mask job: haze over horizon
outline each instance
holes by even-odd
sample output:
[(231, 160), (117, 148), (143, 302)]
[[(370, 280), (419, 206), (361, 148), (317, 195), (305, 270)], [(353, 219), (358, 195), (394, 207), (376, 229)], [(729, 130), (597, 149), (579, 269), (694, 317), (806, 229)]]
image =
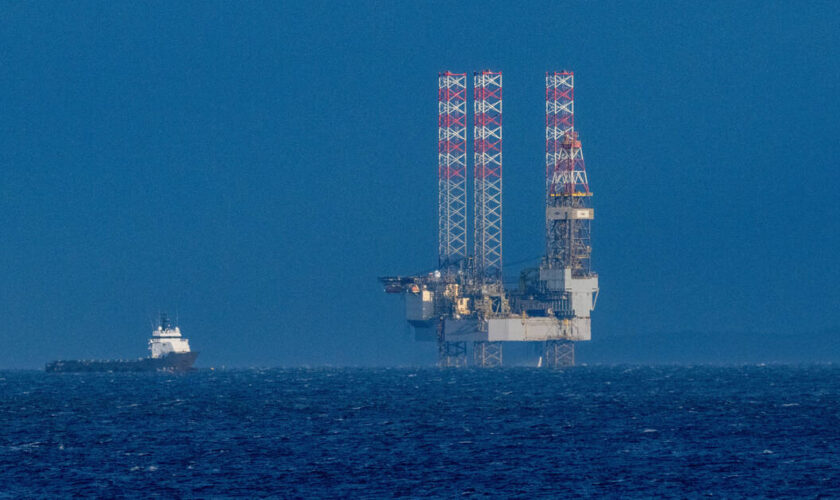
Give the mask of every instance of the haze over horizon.
[[(582, 141), (597, 216), (593, 223), (593, 268), (599, 273), (601, 292), (593, 318), (593, 344), (581, 347), (579, 361), (625, 362), (633, 356), (609, 348), (610, 339), (669, 337), (668, 348), (639, 344), (638, 362), (671, 362), (699, 345), (698, 331), (717, 339), (772, 336), (758, 357), (770, 361), (790, 355), (791, 344), (772, 337), (815, 334), (825, 342), (802, 351), (800, 361), (840, 360), (835, 333), (840, 329), (839, 143), (840, 7), (837, 3), (721, 2), (568, 3), (404, 2), (168, 2), (6, 3), (0, 14), (0, 316), (0, 368), (39, 368), (52, 359), (140, 357), (157, 311), (174, 314), (199, 356), (197, 366), (372, 365), (428, 365), (434, 363), (434, 345), (415, 343), (404, 324), (400, 300), (383, 293), (376, 276), (413, 273), (436, 266), (437, 72), (496, 69), (504, 72), (504, 261), (511, 264), (543, 254), (544, 72), (567, 69), (575, 71), (575, 124)], [(725, 354), (699, 349), (701, 361), (727, 361)], [(515, 277), (520, 264), (505, 271)]]

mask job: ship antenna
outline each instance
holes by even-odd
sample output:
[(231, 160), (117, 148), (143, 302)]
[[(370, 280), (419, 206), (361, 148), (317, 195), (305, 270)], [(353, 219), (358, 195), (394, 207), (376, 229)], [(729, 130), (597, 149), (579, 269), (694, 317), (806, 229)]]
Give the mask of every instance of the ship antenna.
[(160, 318), (161, 326), (163, 330), (167, 330), (170, 329), (171, 325), (167, 313), (163, 312), (160, 313)]

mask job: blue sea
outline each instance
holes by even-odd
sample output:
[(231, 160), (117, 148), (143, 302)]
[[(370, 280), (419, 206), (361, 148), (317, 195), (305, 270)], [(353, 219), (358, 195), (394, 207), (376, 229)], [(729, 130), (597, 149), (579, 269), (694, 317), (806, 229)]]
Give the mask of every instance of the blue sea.
[(50, 374), (34, 371), (0, 372), (0, 497), (118, 496), (168, 497), (462, 497), (715, 496), (840, 496), (840, 366), (807, 366), (677, 367), (577, 367), (559, 371), (518, 368), (481, 370), (393, 369), (341, 369), (205, 370), (184, 374)]

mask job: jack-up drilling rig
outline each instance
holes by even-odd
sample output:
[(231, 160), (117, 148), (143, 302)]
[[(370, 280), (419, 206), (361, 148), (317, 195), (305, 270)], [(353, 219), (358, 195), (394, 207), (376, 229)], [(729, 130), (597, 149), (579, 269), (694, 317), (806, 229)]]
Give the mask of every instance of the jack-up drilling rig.
[(437, 341), (439, 366), (467, 366), (468, 343), (472, 343), (473, 364), (482, 367), (501, 366), (503, 342), (539, 342), (543, 346), (540, 362), (549, 368), (574, 365), (574, 342), (591, 340), (591, 314), (599, 292), (597, 275), (591, 269), (590, 227), (594, 214), (580, 139), (574, 128), (574, 76), (572, 72), (546, 73), (546, 184), (545, 199), (546, 251), (538, 268), (521, 270), (518, 289), (504, 289), (502, 256), (502, 72), (482, 71), (473, 75), (473, 206), (474, 253), (467, 252), (467, 74), (446, 72), (439, 74), (439, 123), (438, 162), (439, 184), (439, 269), (425, 275), (380, 277), (386, 292), (404, 295), (406, 320), (414, 327), (416, 341)]

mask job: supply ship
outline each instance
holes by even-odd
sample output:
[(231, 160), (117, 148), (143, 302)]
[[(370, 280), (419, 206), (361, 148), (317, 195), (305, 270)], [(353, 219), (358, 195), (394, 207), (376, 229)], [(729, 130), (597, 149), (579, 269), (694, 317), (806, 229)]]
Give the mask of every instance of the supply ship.
[(161, 314), (159, 326), (153, 332), (149, 344), (150, 356), (133, 360), (59, 360), (48, 363), (44, 369), (48, 372), (135, 372), (158, 371), (186, 371), (191, 370), (199, 352), (191, 351), (188, 339), (182, 337), (178, 326), (173, 327), (167, 315)]

